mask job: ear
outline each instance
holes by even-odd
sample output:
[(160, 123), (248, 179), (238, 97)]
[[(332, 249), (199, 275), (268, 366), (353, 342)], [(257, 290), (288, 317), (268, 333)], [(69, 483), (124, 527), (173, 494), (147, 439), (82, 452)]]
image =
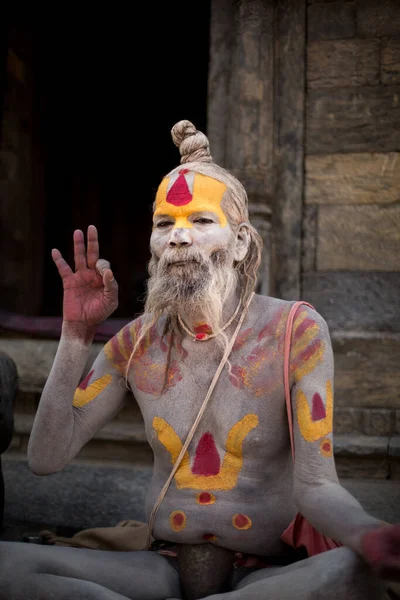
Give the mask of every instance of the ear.
[(249, 248), (250, 242), (250, 235), (248, 227), (245, 223), (241, 223), (238, 227), (236, 234), (236, 238), (234, 254), (234, 261), (239, 262), (243, 261), (247, 254)]

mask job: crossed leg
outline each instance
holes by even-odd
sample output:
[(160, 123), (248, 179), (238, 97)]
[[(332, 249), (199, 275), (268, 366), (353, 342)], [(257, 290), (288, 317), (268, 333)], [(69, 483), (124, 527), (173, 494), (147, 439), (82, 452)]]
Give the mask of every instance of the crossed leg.
[(209, 596), (207, 600), (294, 600), (335, 600), (339, 599), (354, 600), (379, 600), (384, 598), (385, 587), (383, 582), (374, 576), (366, 563), (349, 548), (338, 548), (312, 557), (284, 567), (261, 569), (250, 574), (242, 579), (237, 585), (234, 591), (226, 593)]
[(180, 590), (178, 574), (165, 557), (153, 552), (111, 552), (10, 542), (0, 542), (0, 600), (87, 600), (164, 600), (170, 597), (180, 598)]

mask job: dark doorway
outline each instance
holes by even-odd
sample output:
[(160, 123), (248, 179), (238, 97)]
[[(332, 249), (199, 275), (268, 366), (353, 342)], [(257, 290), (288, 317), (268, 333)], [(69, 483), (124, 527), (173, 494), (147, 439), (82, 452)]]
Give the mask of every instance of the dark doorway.
[(163, 175), (179, 163), (179, 153), (172, 143), (169, 129), (179, 119), (190, 119), (201, 129), (206, 130), (207, 91), (210, 7), (208, 2), (203, 2), (195, 14), (189, 15), (183, 1), (141, 7), (141, 14), (96, 15), (93, 19), (68, 17), (56, 24), (45, 23), (35, 28), (35, 94), (39, 95), (39, 129), (44, 168), (44, 215), (43, 298), (40, 312), (41, 316), (60, 316), (62, 312), (62, 284), (50, 255), (51, 249), (56, 246), (72, 266), (72, 234), (76, 227), (86, 232), (88, 224), (95, 224), (99, 231), (101, 257), (109, 259), (120, 287), (120, 305), (112, 317), (133, 318), (142, 308), (149, 255), (149, 238), (151, 230), (151, 207), (156, 189)]

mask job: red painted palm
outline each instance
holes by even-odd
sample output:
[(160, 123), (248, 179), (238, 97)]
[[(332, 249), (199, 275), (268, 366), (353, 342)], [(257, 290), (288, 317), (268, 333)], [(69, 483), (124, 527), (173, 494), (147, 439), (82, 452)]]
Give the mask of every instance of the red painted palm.
[(99, 249), (97, 229), (93, 226), (89, 226), (87, 236), (87, 251), (85, 245), (83, 232), (79, 230), (74, 231), (74, 252), (75, 272), (69, 266), (57, 249), (52, 249), (52, 256), (63, 282), (64, 293), (63, 302), (63, 317), (65, 321), (82, 323), (87, 326), (92, 326), (102, 322), (114, 312), (118, 305), (118, 285), (114, 278), (108, 261), (99, 258)]

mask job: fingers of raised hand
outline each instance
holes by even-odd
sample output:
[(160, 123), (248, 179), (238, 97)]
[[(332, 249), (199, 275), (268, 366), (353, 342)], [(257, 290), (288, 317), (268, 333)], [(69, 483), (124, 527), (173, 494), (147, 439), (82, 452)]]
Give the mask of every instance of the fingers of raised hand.
[(110, 262), (104, 259), (99, 259), (96, 263), (96, 269), (103, 279), (103, 283), (107, 292), (118, 288), (117, 284), (114, 278), (112, 270), (110, 268)]
[(52, 257), (60, 275), (63, 279), (68, 276), (72, 274), (72, 271), (70, 267), (62, 256), (58, 249), (53, 249), (51, 252)]
[(83, 232), (80, 230), (75, 230), (73, 235), (74, 247), (74, 254), (75, 270), (77, 271), (86, 268), (86, 251)]
[(98, 233), (96, 227), (92, 225), (89, 225), (87, 233), (87, 266), (92, 269), (96, 268), (96, 264), (99, 259), (99, 252)]

